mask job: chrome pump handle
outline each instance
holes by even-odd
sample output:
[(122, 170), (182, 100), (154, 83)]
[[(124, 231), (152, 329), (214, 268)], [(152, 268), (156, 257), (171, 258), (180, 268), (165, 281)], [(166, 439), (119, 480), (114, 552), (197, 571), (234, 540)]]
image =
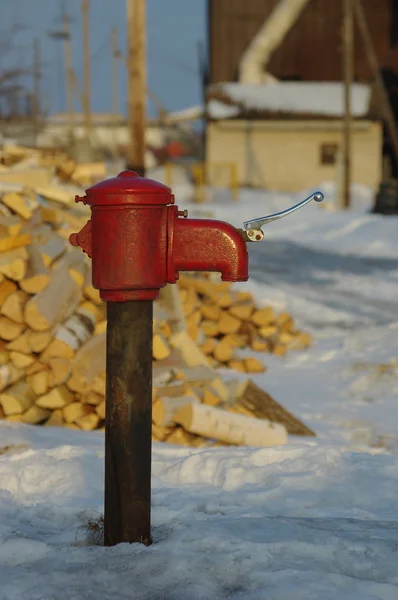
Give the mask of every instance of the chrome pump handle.
[(274, 214), (259, 218), (244, 222), (243, 226), (248, 238), (254, 242), (262, 241), (264, 237), (264, 234), (261, 228), (264, 225), (287, 216), (306, 205), (313, 200), (317, 202), (321, 202), (324, 200), (324, 196), (321, 192), (317, 191), (302, 201), (290, 208)]

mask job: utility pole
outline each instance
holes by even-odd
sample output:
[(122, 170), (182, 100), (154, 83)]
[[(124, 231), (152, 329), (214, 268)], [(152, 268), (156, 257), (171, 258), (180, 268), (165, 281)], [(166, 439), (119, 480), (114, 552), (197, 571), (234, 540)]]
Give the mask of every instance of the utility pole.
[(37, 146), (37, 140), (39, 125), (39, 121), (41, 109), (40, 96), (40, 85), (41, 71), (40, 48), (40, 43), (39, 39), (35, 39), (33, 45), (33, 113), (33, 117), (34, 133), (35, 143)]
[(344, 123), (343, 146), (343, 207), (346, 209), (350, 207), (350, 192), (352, 165), (351, 161), (352, 145), (352, 124), (351, 101), (351, 88), (354, 76), (354, 49), (353, 38), (354, 34), (353, 23), (353, 0), (343, 0), (343, 61), (344, 83), (344, 104), (345, 108)]
[(120, 106), (119, 97), (119, 61), (121, 57), (121, 53), (119, 49), (118, 36), (116, 27), (112, 27), (111, 32), (111, 50), (112, 54), (111, 71), (111, 78), (112, 100), (112, 112), (114, 115), (118, 115)]
[(382, 106), (383, 116), (386, 124), (395, 158), (396, 164), (398, 167), (398, 139), (397, 128), (394, 115), (389, 97), (382, 77), (379, 63), (368, 25), (364, 10), (362, 5), (361, 0), (354, 0), (355, 15), (364, 46), (367, 56), (368, 62), (372, 71), (380, 96)]
[(73, 73), (72, 60), (71, 45), (70, 22), (69, 16), (64, 12), (63, 21), (63, 29), (64, 49), (64, 61), (66, 81), (66, 100), (68, 119), (68, 125), (70, 137), (74, 136), (75, 115), (74, 114), (74, 92)]
[(130, 141), (127, 160), (127, 168), (136, 172), (140, 175), (145, 175), (145, 138), (146, 116), (146, 11), (145, 0), (127, 0), (128, 51), (127, 61), (128, 75), (128, 112), (130, 135)]
[(90, 21), (89, 16), (90, 4), (90, 0), (82, 0), (81, 9), (82, 13), (83, 35), (83, 104), (84, 120), (87, 139), (90, 140), (92, 123), (91, 114), (91, 71), (90, 48)]

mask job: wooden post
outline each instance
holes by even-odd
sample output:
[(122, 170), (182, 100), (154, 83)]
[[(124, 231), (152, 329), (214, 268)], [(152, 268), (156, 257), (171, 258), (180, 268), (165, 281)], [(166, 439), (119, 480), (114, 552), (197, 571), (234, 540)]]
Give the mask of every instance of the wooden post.
[(37, 146), (37, 139), (39, 126), (40, 108), (40, 79), (41, 75), (40, 54), (40, 43), (39, 39), (35, 39), (33, 49), (33, 60), (34, 64), (33, 71), (33, 111), (34, 131), (35, 143)]
[(105, 456), (105, 499), (104, 522), (104, 545), (111, 546), (122, 542), (151, 544), (150, 525), (151, 479), (152, 413), (152, 338), (153, 301), (141, 301), (113, 303), (107, 303), (107, 348), (106, 391)]
[(343, 60), (344, 82), (344, 104), (345, 108), (344, 123), (343, 150), (343, 208), (348, 209), (350, 204), (351, 169), (352, 170), (351, 160), (352, 146), (352, 125), (351, 102), (351, 86), (354, 78), (353, 43), (353, 5), (352, 0), (343, 0), (344, 15), (343, 20)]
[[(209, 182), (207, 159), (207, 140), (208, 122), (207, 99), (208, 71), (208, 67), (205, 56), (204, 42), (198, 40), (197, 51), (201, 84), (201, 91), (203, 108), (202, 139), (203, 176), (203, 185), (207, 186)], [(207, 22), (210, 23), (210, 0), (207, 1)]]
[(111, 49), (112, 53), (111, 62), (111, 66), (112, 108), (112, 112), (115, 116), (119, 114), (119, 104), (120, 106), (119, 97), (119, 62), (121, 54), (120, 53), (118, 41), (118, 36), (116, 27), (112, 27), (111, 32)]
[(65, 13), (63, 17), (63, 25), (64, 33), (63, 37), (64, 41), (64, 62), (66, 82), (66, 103), (68, 119), (68, 128), (70, 137), (74, 136), (75, 115), (74, 114), (74, 94), (73, 71), (72, 62), (71, 45), (70, 22), (69, 16)]
[(90, 139), (91, 131), (91, 71), (90, 48), (90, 21), (89, 16), (90, 4), (90, 0), (82, 0), (81, 11), (82, 9), (83, 37), (83, 105), (84, 119), (87, 139)]
[(128, 151), (127, 168), (135, 171), (140, 175), (145, 175), (145, 137), (146, 115), (146, 11), (145, 0), (127, 0), (128, 47), (127, 63), (128, 67), (128, 109), (130, 136), (130, 142)]
[(396, 124), (390, 101), (380, 72), (380, 68), (362, 5), (361, 0), (354, 0), (355, 15), (362, 38), (370, 67), (373, 73), (380, 96), (382, 104), (384, 118), (390, 138), (397, 166), (398, 168), (398, 137)]

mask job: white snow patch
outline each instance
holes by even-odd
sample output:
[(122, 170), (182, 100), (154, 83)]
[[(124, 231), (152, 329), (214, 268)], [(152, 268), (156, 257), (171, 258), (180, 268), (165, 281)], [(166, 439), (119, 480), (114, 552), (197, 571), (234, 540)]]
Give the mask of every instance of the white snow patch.
[[(275, 82), (267, 84), (252, 84), (226, 83), (216, 84), (210, 88), (210, 92), (215, 91), (224, 93), (230, 101), (247, 109), (254, 109), (274, 112), (300, 114), (309, 114), (323, 116), (340, 117), (344, 116), (344, 85), (339, 82)], [(357, 117), (366, 117), (370, 107), (371, 87), (363, 84), (353, 84), (351, 90), (352, 116)], [(226, 118), (233, 115), (223, 115), (219, 117), (211, 114), (215, 118)]]
[[(11, 451), (0, 455), (0, 600), (198, 600), (395, 600), (398, 596), (398, 529), (397, 508), (398, 486), (398, 257), (397, 218), (368, 215), (373, 192), (354, 186), (353, 210), (342, 213), (335, 209), (333, 185), (321, 184), (333, 211), (312, 204), (294, 215), (264, 228), (265, 242), (249, 245), (251, 281), (236, 287), (252, 290), (258, 302), (293, 312), (299, 327), (311, 330), (315, 343), (308, 351), (290, 354), (285, 358), (259, 354), (269, 370), (252, 378), (318, 433), (317, 438), (290, 437), (287, 446), (263, 449), (243, 448), (189, 449), (155, 443), (153, 447), (152, 502), (153, 546), (123, 544), (110, 549), (92, 545), (84, 524), (103, 513), (104, 446), (103, 433), (32, 427), (0, 421), (0, 447), (9, 446)], [(212, 204), (191, 205), (185, 187), (181, 186), (175, 201), (187, 209), (208, 212), (241, 228), (243, 221), (292, 205), (307, 194), (293, 195), (241, 190), (239, 202), (233, 203), (226, 191), (214, 191)], [(245, 376), (225, 371), (225, 378)]]

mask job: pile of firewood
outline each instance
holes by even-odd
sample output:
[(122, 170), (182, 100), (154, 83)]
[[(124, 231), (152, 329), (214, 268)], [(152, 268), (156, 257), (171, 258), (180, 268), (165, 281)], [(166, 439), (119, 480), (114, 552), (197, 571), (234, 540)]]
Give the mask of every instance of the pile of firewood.
[[(75, 190), (67, 185), (88, 184), (101, 175), (101, 167), (91, 165), (77, 165), (62, 154), (50, 155), (14, 148), (3, 156), (0, 171), (0, 418), (24, 423), (71, 427), (86, 430), (103, 428), (105, 416), (105, 357), (106, 307), (91, 284), (91, 261), (78, 249), (72, 248), (68, 242), (70, 233), (79, 231), (89, 216), (88, 208), (73, 204)], [(288, 350), (301, 349), (311, 344), (311, 336), (296, 330), (292, 317), (286, 313), (276, 315), (270, 307), (258, 308), (250, 294), (207, 275), (183, 275), (173, 290), (171, 303), (165, 301), (167, 290), (155, 305), (153, 348), (154, 370), (153, 409), (153, 438), (158, 441), (194, 445), (221, 443), (226, 444), (270, 445), (286, 442), (287, 434), (315, 435), (250, 381), (241, 382), (239, 378), (227, 384), (219, 375), (219, 366), (247, 373), (261, 373), (265, 368), (258, 352), (270, 352), (283, 356)], [(239, 356), (242, 349), (249, 349), (258, 356)], [(42, 169), (52, 172), (46, 181)]]

